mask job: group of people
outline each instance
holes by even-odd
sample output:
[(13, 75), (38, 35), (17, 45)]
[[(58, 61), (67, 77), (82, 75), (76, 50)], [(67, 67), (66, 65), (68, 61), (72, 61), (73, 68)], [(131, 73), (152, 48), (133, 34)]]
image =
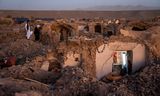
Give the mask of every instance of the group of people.
[[(31, 31), (31, 27), (29, 23), (29, 21), (27, 21), (25, 25), (26, 37), (27, 39), (31, 39), (30, 38), (33, 33), (33, 31)], [(41, 36), (40, 32), (41, 33), (40, 31), (41, 27), (40, 29), (41, 26), (40, 25), (36, 25), (34, 29), (34, 33), (35, 41), (39, 41), (40, 39), (40, 34)]]

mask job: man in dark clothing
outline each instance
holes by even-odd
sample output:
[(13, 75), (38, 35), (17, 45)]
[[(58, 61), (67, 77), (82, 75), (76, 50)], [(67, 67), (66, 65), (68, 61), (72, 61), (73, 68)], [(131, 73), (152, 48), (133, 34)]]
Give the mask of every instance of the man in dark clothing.
[(34, 30), (35, 40), (35, 41), (39, 41), (40, 39), (40, 25), (37, 25)]

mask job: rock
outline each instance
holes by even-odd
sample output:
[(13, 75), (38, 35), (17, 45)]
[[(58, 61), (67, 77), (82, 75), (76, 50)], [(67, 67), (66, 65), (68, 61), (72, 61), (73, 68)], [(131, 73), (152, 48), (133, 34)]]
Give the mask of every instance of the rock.
[(37, 56), (36, 59), (36, 61), (40, 62), (43, 61), (43, 57), (41, 56)]
[(15, 93), (15, 96), (29, 96), (27, 94), (21, 93)]
[(27, 92), (15, 93), (15, 96), (42, 96), (40, 93), (32, 91)]
[(4, 67), (9, 67), (13, 65), (16, 65), (16, 57), (14, 56), (10, 56), (7, 60), (6, 65), (5, 63)]
[(48, 52), (46, 56), (47, 60), (54, 60), (55, 58), (53, 52)]
[(4, 51), (0, 51), (0, 57), (5, 57), (6, 55)]
[(44, 61), (41, 67), (42, 70), (48, 71), (49, 69), (49, 63), (50, 65), (49, 61)]

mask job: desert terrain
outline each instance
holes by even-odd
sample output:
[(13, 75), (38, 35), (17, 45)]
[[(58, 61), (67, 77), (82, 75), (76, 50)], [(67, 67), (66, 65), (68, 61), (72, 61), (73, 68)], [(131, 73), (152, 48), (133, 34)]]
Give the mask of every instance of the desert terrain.
[(160, 11), (158, 10), (147, 10), (137, 11), (139, 10), (131, 11), (22, 11), (6, 10), (0, 10), (0, 16), (5, 16), (3, 17), (10, 15), (13, 17), (26, 17), (31, 18), (29, 17), (45, 18), (93, 18), (97, 17), (104, 18), (108, 18), (112, 19), (119, 18), (131, 18), (129, 19), (135, 18), (139, 19), (152, 18), (160, 15)]
[[(160, 13), (159, 9), (154, 11), (124, 11), (122, 12), (118, 11), (108, 12), (100, 11), (96, 12), (92, 11), (89, 12), (85, 11), (36, 11), (0, 11), (0, 96), (146, 96), (158, 96), (160, 93), (160, 23)], [(36, 36), (35, 28), (39, 28), (40, 34), (39, 39), (35, 39), (37, 35)], [(21, 18), (27, 18), (29, 29), (26, 33), (26, 20), (24, 19), (19, 22)], [(33, 32), (30, 37), (26, 37), (27, 32), (32, 32)], [(43, 18), (53, 18), (53, 20), (40, 20)]]

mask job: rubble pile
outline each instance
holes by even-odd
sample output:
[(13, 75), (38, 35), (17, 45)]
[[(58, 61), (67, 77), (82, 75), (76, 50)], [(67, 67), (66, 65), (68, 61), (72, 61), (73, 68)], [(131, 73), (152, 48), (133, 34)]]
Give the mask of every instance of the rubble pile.
[(41, 55), (45, 53), (45, 49), (46, 49), (43, 45), (37, 42), (30, 41), (25, 39), (17, 39), (16, 41), (5, 44), (4, 44), (1, 46), (0, 47), (1, 51), (0, 49), (0, 53), (3, 53), (3, 55), (0, 55), (2, 56), (4, 55), (5, 56), (13, 55), (17, 57), (17, 60), (21, 60), (16, 62), (23, 63), (21, 62), (22, 60), (24, 64), (27, 58), (29, 59), (33, 59), (31, 58), (38, 55)]
[(146, 30), (150, 27), (152, 26), (150, 25), (146, 22), (139, 20), (135, 20), (134, 22), (134, 20), (130, 22), (129, 23), (128, 25), (133, 28), (132, 29), (132, 30), (137, 31), (142, 31)]
[(150, 40), (151, 41), (148, 41), (151, 45), (152, 50), (155, 56), (159, 58), (160, 58), (160, 52), (159, 54), (160, 50), (160, 34), (159, 29), (160, 31), (160, 26), (155, 26), (157, 27), (153, 27), (148, 30), (152, 32), (152, 34)]
[(98, 95), (97, 91), (96, 90), (98, 89), (98, 85), (95, 83), (99, 81), (95, 79), (97, 78), (94, 78), (84, 73), (82, 69), (77, 67), (69, 67), (62, 70), (62, 72), (63, 74), (60, 79), (58, 79), (56, 83), (52, 86), (55, 88), (53, 92), (54, 96), (78, 96), (76, 95), (81, 96), (86, 96), (91, 95), (95, 96), (96, 94)]
[[(25, 39), (19, 39), (21, 40), (17, 40), (10, 45), (8, 50), (9, 50), (17, 55), (23, 55), (23, 54), (27, 56), (27, 55), (30, 56), (31, 54), (35, 54), (37, 52), (41, 52), (43, 47), (41, 44), (31, 41), (29, 41)], [(25, 52), (27, 53), (24, 53)]]
[(15, 41), (18, 39), (20, 39), (25, 38), (25, 34), (26, 33), (22, 32), (17, 31), (19, 32), (8, 29), (2, 29), (4, 30), (0, 30), (0, 42), (1, 44)]
[[(1, 82), (0, 85), (0, 96), (51, 96), (52, 93), (51, 92), (48, 87), (41, 84), (39, 84), (37, 83), (24, 80), (15, 79), (11, 78), (3, 78), (5, 79), (1, 79), (0, 82)], [(29, 93), (33, 95), (23, 95), (25, 94), (29, 94)]]
[(48, 84), (56, 81), (54, 81), (54, 80), (59, 77), (60, 74), (52, 72), (49, 72), (38, 68), (32, 67), (28, 66), (30, 65), (25, 66), (27, 65), (20, 66), (22, 65), (16, 65), (18, 66), (13, 66), (9, 68), (4, 68), (4, 69), (0, 71), (1, 72), (0, 75), (1, 78), (6, 78), (10, 77), (18, 79), (30, 78), (44, 83), (48, 83)]
[(53, 64), (55, 62), (52, 62), (52, 66), (51, 71), (49, 71), (42, 69), (43, 64), (45, 57), (39, 57), (41, 56), (37, 57), (36, 57), (31, 61), (22, 65), (17, 65), (9, 67), (4, 68), (0, 70), (0, 96), (18, 96), (24, 94), (33, 94), (31, 95), (26, 95), (29, 96), (51, 96), (52, 90), (49, 90), (53, 87), (49, 85), (51, 85), (55, 83), (57, 79), (61, 76), (61, 73), (55, 70), (60, 67), (54, 66), (57, 64)]
[[(137, 73), (130, 76), (126, 76), (120, 80), (118, 81), (111, 82), (107, 81), (105, 81), (109, 83), (106, 83), (109, 88), (109, 90), (106, 95), (108, 94), (124, 96), (135, 96), (140, 95), (140, 96), (144, 95), (157, 96), (159, 93), (160, 83), (159, 85), (160, 79), (160, 74), (159, 76), (160, 72), (160, 65), (158, 64), (152, 64), (152, 65), (145, 67), (142, 71)], [(103, 81), (105, 80), (105, 76), (102, 80)]]
[[(6, 24), (0, 27), (0, 61), (2, 57), (4, 59), (9, 56), (14, 56), (17, 61), (10, 65), (12, 66), (2, 67), (0, 65), (0, 96), (114, 96), (118, 95), (119, 96), (150, 95), (156, 96), (160, 94), (159, 89), (160, 91), (160, 62), (154, 62), (156, 56), (160, 61), (160, 32), (159, 34), (160, 27), (158, 26), (151, 27), (148, 23), (141, 21), (136, 21), (132, 20), (126, 25), (122, 24), (123, 28), (124, 34), (116, 33), (120, 31), (118, 26), (121, 24), (121, 21), (113, 20), (96, 20), (83, 21), (82, 25), (88, 25), (87, 31), (85, 28), (79, 31), (75, 28), (78, 28), (80, 21), (76, 20), (71, 23), (69, 19), (60, 19), (60, 23), (58, 20), (54, 22), (46, 23), (42, 27), (41, 36), (39, 41), (34, 41), (33, 38), (26, 40), (25, 33), (24, 29), (17, 29), (17, 27), (13, 26), (10, 28), (2, 27)], [(150, 63), (142, 69), (134, 74), (121, 76), (121, 80), (111, 81), (106, 77), (104, 72), (103, 79), (97, 78), (97, 65), (101, 66), (96, 59), (96, 55), (101, 57), (97, 59), (99, 60), (106, 59), (105, 64), (109, 60), (105, 58), (109, 53), (111, 51), (103, 51), (107, 48), (106, 45), (112, 42), (118, 41), (128, 43), (133, 43), (142, 44), (147, 47), (145, 51), (152, 51), (144, 55), (149, 58), (145, 62)], [(118, 24), (111, 29), (108, 24)], [(73, 60), (76, 66), (70, 66)], [(133, 27), (130, 31), (125, 27)], [(123, 51), (130, 51), (129, 48)], [(151, 52), (155, 56), (151, 57)], [(69, 64), (65, 64), (67, 59)], [(105, 70), (110, 70), (106, 69), (111, 66), (107, 66)], [(22, 27), (23, 23), (22, 25), (15, 25), (21, 27)], [(108, 35), (103, 36), (105, 32)], [(99, 28), (96, 28), (98, 23)], [(114, 54), (111, 54), (110, 59)], [(5, 64), (6, 61), (4, 60), (3, 64)], [(102, 48), (99, 46), (104, 45)], [(139, 51), (136, 53), (139, 55)], [(108, 26), (108, 30), (106, 26)]]
[(144, 95), (148, 95), (157, 96), (159, 93), (159, 91), (158, 91), (160, 87), (159, 83), (160, 81), (159, 75), (160, 70), (160, 66), (159, 64), (155, 64), (144, 68), (142, 71), (137, 73), (130, 76), (126, 76), (121, 79), (122, 80), (116, 81), (110, 81), (106, 79), (106, 82), (105, 79), (107, 77), (105, 77), (100, 81), (99, 81), (95, 78), (91, 77), (90, 75), (84, 74), (83, 70), (79, 68), (67, 68), (62, 71), (63, 73), (62, 77), (59, 79), (57, 81), (54, 86), (55, 90), (54, 88), (53, 94), (56, 96), (79, 96), (86, 96), (90, 95), (95, 96), (114, 95), (126, 96)]
[(13, 18), (8, 18), (0, 17), (0, 24), (3, 25), (11, 25), (15, 22), (11, 19)]

